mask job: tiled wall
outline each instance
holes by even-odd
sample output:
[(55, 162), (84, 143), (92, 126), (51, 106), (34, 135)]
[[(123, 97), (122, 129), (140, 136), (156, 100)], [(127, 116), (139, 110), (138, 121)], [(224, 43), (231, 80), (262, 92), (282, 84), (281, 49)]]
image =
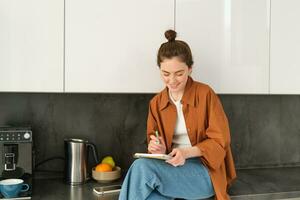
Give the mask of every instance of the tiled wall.
[[(146, 151), (145, 134), (148, 103), (154, 94), (46, 94), (0, 93), (0, 125), (24, 126), (28, 124), (32, 127), (36, 152), (36, 162), (38, 163), (48, 158), (59, 156), (64, 156), (64, 138), (78, 138), (87, 139), (96, 144), (98, 152), (100, 158), (106, 155), (112, 155), (121, 167), (128, 168), (133, 160), (132, 153)], [(232, 141), (232, 147), (236, 165), (239, 168), (300, 165), (300, 96), (286, 96), (280, 95), (276, 96), (260, 95), (221, 95), (220, 97), (230, 122)], [(63, 170), (63, 160), (57, 159), (40, 165), (39, 169)]]

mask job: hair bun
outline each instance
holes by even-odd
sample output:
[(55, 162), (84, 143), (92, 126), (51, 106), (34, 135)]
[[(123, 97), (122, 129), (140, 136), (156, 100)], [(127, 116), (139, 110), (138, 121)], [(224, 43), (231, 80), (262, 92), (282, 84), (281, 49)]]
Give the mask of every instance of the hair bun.
[(175, 41), (175, 37), (176, 39), (177, 33), (173, 30), (168, 30), (165, 32), (165, 36), (166, 38), (169, 42), (174, 41)]

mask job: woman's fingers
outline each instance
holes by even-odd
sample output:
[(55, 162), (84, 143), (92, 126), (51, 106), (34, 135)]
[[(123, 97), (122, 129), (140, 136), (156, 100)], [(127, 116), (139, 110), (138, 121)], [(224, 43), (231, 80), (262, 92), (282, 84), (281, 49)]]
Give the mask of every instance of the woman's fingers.
[(156, 144), (155, 141), (151, 140), (149, 143), (148, 147), (148, 151), (152, 153), (165, 153), (165, 149), (163, 145), (159, 144)]
[(171, 153), (169, 155), (173, 157), (173, 158), (170, 159), (166, 161), (168, 163), (176, 167), (179, 166), (183, 165), (185, 162), (185, 160), (180, 150), (175, 148), (176, 149), (173, 149)]
[(160, 150), (158, 149), (160, 148), (155, 145), (150, 143), (148, 147), (148, 150), (151, 152), (156, 151)]
[(177, 158), (176, 153), (177, 153), (177, 149), (173, 149), (169, 154), (172, 158), (166, 161), (167, 162), (172, 165), (175, 166), (177, 162)]
[(156, 140), (156, 137), (154, 135), (150, 135), (150, 139), (152, 140)]
[[(166, 147), (164, 142), (162, 138), (162, 137), (157, 138), (156, 136), (152, 135), (150, 135), (150, 141), (148, 145), (148, 151), (151, 153), (165, 153), (166, 151)], [(159, 139), (159, 143), (158, 141)]]
[(150, 145), (155, 148), (159, 149), (161, 146), (162, 145), (156, 144), (156, 141), (152, 140), (150, 140), (149, 146)]
[(158, 144), (163, 144), (161, 145), (166, 146), (164, 141), (162, 137), (160, 135), (157, 139), (157, 137), (153, 135), (150, 135), (150, 140), (151, 140), (155, 141), (156, 145), (158, 141)]
[(170, 156), (174, 157), (176, 155), (177, 149), (173, 149), (169, 154)]
[(150, 146), (151, 150), (154, 151), (158, 151), (162, 150), (158, 147), (153, 145), (154, 146)]
[(180, 166), (184, 165), (185, 161), (180, 159), (174, 159), (176, 160), (171, 160), (167, 161), (168, 163), (176, 167), (179, 166)]

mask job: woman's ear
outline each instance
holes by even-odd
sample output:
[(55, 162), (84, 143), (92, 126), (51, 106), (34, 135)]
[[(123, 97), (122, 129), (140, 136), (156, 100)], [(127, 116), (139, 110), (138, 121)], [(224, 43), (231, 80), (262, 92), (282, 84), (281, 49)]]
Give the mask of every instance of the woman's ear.
[(188, 75), (191, 75), (192, 71), (192, 67), (189, 67), (188, 71)]

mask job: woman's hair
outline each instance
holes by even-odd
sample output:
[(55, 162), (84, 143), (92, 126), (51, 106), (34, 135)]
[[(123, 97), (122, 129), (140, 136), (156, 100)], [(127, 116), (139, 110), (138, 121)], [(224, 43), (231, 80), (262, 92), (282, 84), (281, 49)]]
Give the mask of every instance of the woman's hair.
[(158, 51), (157, 58), (157, 63), (160, 68), (161, 61), (162, 63), (164, 59), (170, 59), (174, 57), (177, 57), (183, 62), (190, 68), (191, 68), (193, 64), (193, 60), (191, 50), (189, 46), (186, 42), (179, 40), (175, 40), (177, 33), (173, 30), (168, 30), (165, 32), (165, 36), (168, 41), (162, 44), (161, 45)]

